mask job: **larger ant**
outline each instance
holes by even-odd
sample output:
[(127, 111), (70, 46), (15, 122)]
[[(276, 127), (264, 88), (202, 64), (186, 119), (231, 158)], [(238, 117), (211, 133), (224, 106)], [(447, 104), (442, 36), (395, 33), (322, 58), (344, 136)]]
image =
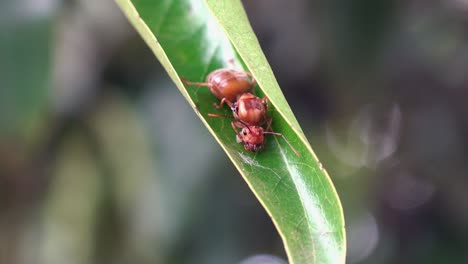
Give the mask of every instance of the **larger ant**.
[(251, 73), (232, 69), (224, 69), (219, 69), (212, 72), (208, 75), (205, 82), (193, 82), (187, 81), (185, 78), (181, 78), (184, 83), (188, 85), (208, 87), (213, 94), (220, 100), (227, 100), (232, 102), (237, 100), (242, 94), (247, 93), (252, 91), (256, 83), (256, 81)]
[[(251, 73), (247, 72), (230, 69), (219, 69), (214, 71), (207, 76), (206, 82), (192, 82), (188, 81), (184, 78), (181, 80), (188, 85), (201, 86), (208, 87), (217, 98), (221, 100), (219, 104), (214, 103), (215, 108), (220, 109), (225, 103), (232, 109), (234, 121), (230, 123), (236, 133), (236, 140), (244, 145), (244, 148), (248, 151), (256, 152), (265, 148), (265, 140), (264, 135), (269, 134), (282, 137), (298, 157), (299, 154), (292, 146), (283, 134), (271, 131), (271, 126), (272, 118), (267, 115), (268, 111), (268, 97), (260, 98), (251, 93), (256, 83), (256, 81)], [(207, 114), (212, 117), (221, 117), (232, 118), (227, 116), (216, 114)], [(266, 130), (261, 126), (267, 125)], [(241, 128), (240, 133), (236, 128)]]

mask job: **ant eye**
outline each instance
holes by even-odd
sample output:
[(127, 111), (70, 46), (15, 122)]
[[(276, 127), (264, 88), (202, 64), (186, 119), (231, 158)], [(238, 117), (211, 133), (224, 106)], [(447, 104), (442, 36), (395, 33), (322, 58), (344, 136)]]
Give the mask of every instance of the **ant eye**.
[(244, 136), (247, 135), (247, 132), (244, 128), (242, 132)]

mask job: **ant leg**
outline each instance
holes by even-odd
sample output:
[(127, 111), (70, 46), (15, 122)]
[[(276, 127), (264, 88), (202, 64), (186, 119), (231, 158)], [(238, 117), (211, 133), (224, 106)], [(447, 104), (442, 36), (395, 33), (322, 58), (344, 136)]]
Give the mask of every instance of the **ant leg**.
[[(233, 121), (232, 120), (231, 125), (236, 134), (236, 139), (237, 143), (242, 143), (243, 141), (241, 136), (240, 133), (237, 128), (243, 128), (244, 126), (243, 124), (237, 121)], [(209, 113), (208, 116), (213, 117), (225, 118), (229, 118), (231, 119), (234, 118), (229, 116), (218, 114), (213, 114)]]
[(223, 104), (225, 103), (230, 107), (232, 106), (232, 102), (231, 102), (227, 99), (226, 98), (222, 98), (222, 99), (220, 103), (220, 104), (215, 103), (217, 102), (213, 103), (213, 104), (216, 109), (218, 109), (222, 108)]
[(268, 107), (269, 101), (267, 96), (265, 96), (262, 98), (262, 102), (265, 107), (266, 110), (268, 110)]
[(252, 73), (245, 71), (244, 70), (245, 74), (246, 74), (251, 77), (251, 87), (254, 88), (257, 82), (256, 81), (256, 80), (252, 74)]
[(272, 132), (271, 123), (272, 125), (272, 117), (266, 117), (266, 125), (267, 123), (266, 131), (268, 132)]
[(238, 128), (248, 128), (250, 130), (247, 124), (245, 123), (241, 120), (236, 120), (236, 121), (232, 123), (235, 123), (231, 125), (235, 125)]
[[(246, 128), (250, 130), (250, 129), (247, 124), (246, 124), (240, 120), (236, 120), (231, 122), (231, 125), (236, 132), (237, 134), (238, 132), (237, 128)], [(232, 116), (225, 116), (227, 115), (218, 114), (208, 113), (208, 116), (212, 117), (225, 118), (232, 119), (236, 119)]]
[(234, 121), (230, 123), (232, 124), (231, 125), (233, 129), (236, 133), (237, 134), (240, 132), (236, 129), (240, 127), (239, 126), (238, 122)]
[(209, 87), (210, 89), (212, 85), (210, 83), (198, 82), (191, 82), (186, 79), (183, 77), (181, 77), (181, 81), (185, 84), (188, 85), (204, 87)]
[[(207, 115), (211, 117), (224, 118), (231, 119), (235, 119), (231, 116), (230, 116), (219, 114), (208, 113)], [(224, 124), (223, 125), (224, 127)], [(237, 131), (236, 132), (237, 134)]]
[(231, 125), (236, 134), (236, 142), (239, 143), (243, 143), (243, 141), (240, 133), (237, 128), (241, 128), (241, 123), (237, 122), (238, 121), (235, 121), (231, 122)]
[(294, 152), (296, 155), (296, 156), (300, 157), (300, 155), (297, 151), (286, 138), (283, 134), (270, 131), (271, 132), (264, 132), (264, 134), (268, 134), (277, 136), (281, 136), (286, 142), (289, 146)]
[(232, 116), (228, 116), (220, 114), (207, 113), (209, 114), (207, 115), (211, 117), (215, 117), (224, 118), (233, 119), (233, 118)]
[(265, 124), (267, 124), (267, 131), (271, 131), (271, 126), (272, 118), (268, 116), (268, 97), (266, 96), (264, 96), (261, 100), (265, 110), (263, 113), (263, 118), (262, 125)]

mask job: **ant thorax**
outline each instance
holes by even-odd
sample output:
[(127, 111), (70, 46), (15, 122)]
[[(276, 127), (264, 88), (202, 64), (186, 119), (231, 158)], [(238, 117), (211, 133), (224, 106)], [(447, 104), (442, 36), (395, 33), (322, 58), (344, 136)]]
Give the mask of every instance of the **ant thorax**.
[(264, 100), (259, 98), (254, 95), (249, 93), (244, 93), (238, 100), (238, 101), (233, 104), (231, 108), (233, 111), (234, 116), (236, 120), (241, 120), (249, 125), (260, 125), (265, 123), (265, 119), (267, 114), (267, 104)]

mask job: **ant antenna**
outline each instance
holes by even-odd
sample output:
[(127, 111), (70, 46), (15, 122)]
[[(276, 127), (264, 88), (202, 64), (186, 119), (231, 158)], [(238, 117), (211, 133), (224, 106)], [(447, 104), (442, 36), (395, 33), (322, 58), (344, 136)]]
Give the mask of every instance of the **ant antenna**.
[(286, 142), (292, 150), (293, 150), (297, 157), (300, 157), (300, 155), (297, 150), (296, 150), (286, 138), (283, 134), (275, 132), (263, 132), (263, 134), (268, 134), (277, 136), (281, 136)]
[(246, 127), (248, 129), (251, 134), (252, 132), (253, 131), (249, 128), (252, 126), (250, 126), (242, 120), (237, 120), (237, 122), (243, 125), (245, 129)]

